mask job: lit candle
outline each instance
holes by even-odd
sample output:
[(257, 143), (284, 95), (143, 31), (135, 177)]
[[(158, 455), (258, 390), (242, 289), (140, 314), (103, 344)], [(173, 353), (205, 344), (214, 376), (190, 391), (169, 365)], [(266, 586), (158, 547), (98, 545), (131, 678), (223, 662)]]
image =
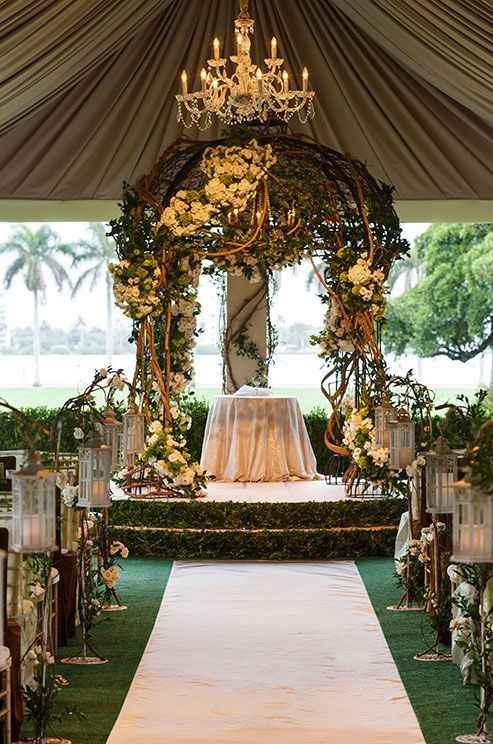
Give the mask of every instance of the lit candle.
[(271, 42), (271, 58), (273, 59), (277, 59), (277, 41), (276, 37), (272, 37)]
[(282, 74), (282, 76), (284, 92), (287, 92), (289, 88), (289, 78), (288, 74), (286, 70), (284, 70)]
[(102, 480), (95, 480), (92, 484), (91, 504), (96, 505), (106, 502), (106, 483)]
[(309, 76), (308, 71), (306, 67), (304, 67), (303, 70), (302, 75), (303, 87), (303, 91), (306, 92), (308, 88), (308, 78)]
[(39, 548), (44, 551), (45, 547), (43, 537), (43, 525), (40, 516), (34, 515), (23, 517), (23, 531), (24, 537), (23, 542), (23, 546), (31, 550)]
[(186, 96), (188, 92), (187, 78), (187, 74), (185, 70), (183, 70), (181, 75), (182, 93), (183, 96)]
[(256, 89), (258, 93), (262, 90), (262, 72), (260, 68), (257, 68), (256, 73)]
[(201, 81), (202, 91), (205, 92), (206, 90), (206, 85), (207, 73), (204, 67), (203, 69), (202, 67), (200, 75), (201, 77)]
[(216, 36), (213, 41), (213, 55), (215, 60), (219, 60), (220, 48), (220, 42), (218, 38)]

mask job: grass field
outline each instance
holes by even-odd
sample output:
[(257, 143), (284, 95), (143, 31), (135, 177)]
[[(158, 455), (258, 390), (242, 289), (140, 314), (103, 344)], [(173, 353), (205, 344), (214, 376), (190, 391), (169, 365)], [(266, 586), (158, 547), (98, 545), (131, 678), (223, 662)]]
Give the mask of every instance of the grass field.
[[(13, 405), (20, 407), (43, 406), (51, 408), (59, 406), (68, 398), (80, 391), (74, 387), (59, 388), (49, 387), (32, 387), (22, 388), (6, 387), (0, 389), (0, 395)], [(325, 408), (329, 405), (318, 387), (288, 387), (284, 388), (274, 388), (273, 393), (297, 397), (303, 411), (307, 412), (318, 406)], [(472, 396), (476, 389), (469, 387), (465, 388), (435, 388), (436, 403), (452, 402), (456, 400), (458, 394), (463, 393)], [(197, 397), (210, 401), (221, 392), (219, 388), (203, 387), (196, 390)]]

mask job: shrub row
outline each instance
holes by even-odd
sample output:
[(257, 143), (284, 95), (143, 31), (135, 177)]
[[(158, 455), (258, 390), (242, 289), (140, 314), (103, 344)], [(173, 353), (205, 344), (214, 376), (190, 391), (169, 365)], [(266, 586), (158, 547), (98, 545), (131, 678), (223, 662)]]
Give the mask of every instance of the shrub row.
[[(341, 472), (345, 469), (346, 461), (332, 455), (325, 445), (323, 438), (327, 422), (327, 412), (321, 408), (315, 408), (304, 416), (308, 432), (317, 461), (318, 472), (325, 474)], [(188, 447), (194, 459), (199, 460), (201, 451), (209, 406), (206, 400), (192, 397), (187, 404), (187, 408), (192, 417), (192, 426), (188, 434)], [(452, 409), (445, 417), (435, 417), (433, 424), (434, 436), (441, 432), (449, 439), (451, 446), (458, 448), (465, 447), (469, 444), (472, 434), (464, 424), (464, 419)], [(0, 449), (18, 449), (22, 440), (18, 422), (10, 413), (0, 410)], [(73, 431), (77, 423), (73, 414), (68, 414), (64, 421), (61, 442), (61, 449), (66, 452), (76, 452), (77, 444), (73, 437)], [(42, 426), (49, 428), (55, 417), (57, 411), (46, 407), (24, 408), (28, 415), (37, 420)], [(41, 436), (36, 445), (41, 449), (50, 449), (50, 444), (48, 436)]]
[(188, 502), (170, 501), (124, 501), (114, 503), (110, 511), (110, 517), (112, 525), (160, 528), (249, 529), (333, 528), (354, 527), (363, 527), (379, 525), (398, 525), (401, 514), (407, 507), (405, 500), (400, 498), (389, 498), (377, 500), (367, 499), (330, 502), (282, 503), (262, 503), (195, 501)]
[(323, 529), (307, 531), (295, 529), (277, 531), (261, 530), (165, 530), (134, 528), (111, 528), (111, 537), (122, 541), (129, 549), (132, 555), (159, 555), (164, 558), (177, 560), (354, 560), (365, 557), (383, 556), (390, 557), (393, 553), (397, 528), (393, 526)]

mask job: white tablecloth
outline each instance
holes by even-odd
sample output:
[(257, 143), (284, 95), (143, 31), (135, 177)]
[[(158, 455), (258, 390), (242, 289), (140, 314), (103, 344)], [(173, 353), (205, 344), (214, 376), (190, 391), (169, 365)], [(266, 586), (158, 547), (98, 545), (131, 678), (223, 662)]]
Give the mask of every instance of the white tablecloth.
[(316, 461), (297, 398), (276, 396), (260, 397), (220, 396), (214, 400), (208, 416), (202, 452), (201, 465), (220, 481), (279, 481), (293, 479), (312, 479), (317, 477)]

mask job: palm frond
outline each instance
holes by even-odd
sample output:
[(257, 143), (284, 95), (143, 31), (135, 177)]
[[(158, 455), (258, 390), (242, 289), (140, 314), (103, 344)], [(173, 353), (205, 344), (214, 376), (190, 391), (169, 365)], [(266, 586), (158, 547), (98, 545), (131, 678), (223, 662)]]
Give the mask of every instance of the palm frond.
[(7, 269), (5, 274), (4, 281), (5, 287), (8, 289), (11, 285), (13, 280), (22, 270), (25, 266), (25, 256), (20, 256), (14, 260)]

